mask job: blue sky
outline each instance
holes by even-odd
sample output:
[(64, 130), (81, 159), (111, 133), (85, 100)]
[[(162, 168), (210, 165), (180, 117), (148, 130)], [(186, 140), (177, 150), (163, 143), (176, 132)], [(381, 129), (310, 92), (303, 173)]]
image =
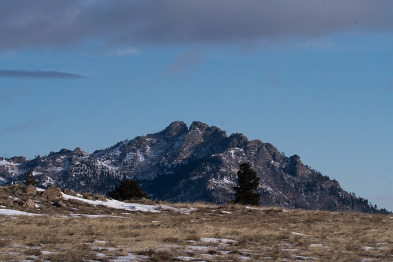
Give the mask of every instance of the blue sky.
[(30, 1), (1, 1), (0, 6), (0, 113), (0, 156), (7, 157), (23, 155), (29, 158), (66, 148), (80, 147), (89, 153), (112, 145), (119, 141), (162, 130), (173, 121), (182, 120), (190, 124), (195, 120), (220, 127), (229, 134), (234, 132), (243, 133), (249, 138), (271, 143), (288, 156), (298, 153), (304, 163), (339, 181), (343, 189), (368, 199), (379, 206), (393, 211), (393, 3), (389, 1), (313, 1), (309, 0), (289, 1), (178, 0), (158, 1)]

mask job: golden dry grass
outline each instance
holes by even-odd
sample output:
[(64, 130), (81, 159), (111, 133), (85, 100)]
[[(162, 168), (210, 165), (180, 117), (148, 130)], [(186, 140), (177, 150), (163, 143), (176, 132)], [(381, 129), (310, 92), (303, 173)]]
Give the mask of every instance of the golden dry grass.
[(125, 215), (123, 211), (105, 209), (100, 211), (100, 207), (79, 206), (73, 202), (64, 204), (79, 208), (78, 213), (107, 214), (113, 216), (96, 218), (84, 217), (71, 217), (66, 215), (67, 208), (59, 209), (61, 216), (54, 215), (55, 211), (45, 212), (51, 214), (39, 217), (20, 216), (16, 217), (0, 216), (0, 261), (10, 261), (30, 259), (38, 261), (48, 260), (53, 261), (110, 261), (120, 257), (131, 260), (138, 258), (147, 261), (174, 261), (178, 260), (201, 261), (272, 261), (316, 260), (359, 261), (366, 259), (381, 261), (393, 261), (393, 215), (374, 215), (358, 213), (344, 213), (320, 211), (284, 210), (277, 208), (250, 208), (234, 205), (177, 204), (171, 206), (197, 209), (188, 214), (165, 210), (160, 213), (151, 213), (133, 212)]

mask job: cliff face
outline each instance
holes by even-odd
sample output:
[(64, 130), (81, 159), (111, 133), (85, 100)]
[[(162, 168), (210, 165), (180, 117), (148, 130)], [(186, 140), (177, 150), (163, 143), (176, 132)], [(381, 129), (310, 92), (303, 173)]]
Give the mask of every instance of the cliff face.
[(233, 188), (236, 184), (238, 167), (243, 162), (248, 162), (261, 178), (259, 191), (262, 195), (261, 204), (295, 208), (335, 210), (349, 210), (367, 212), (379, 212), (375, 208), (371, 207), (366, 200), (355, 197), (342, 190), (338, 183), (310, 169), (302, 163), (299, 156), (295, 155), (288, 158), (282, 155), (273, 145), (256, 140), (250, 141), (243, 134), (233, 134), (228, 137), (225, 132), (217, 127), (194, 121), (189, 128), (184, 122), (176, 121), (160, 132), (120, 142), (109, 148), (97, 151), (89, 155), (78, 147), (73, 151), (67, 149), (28, 161), (22, 157), (4, 160), (0, 160), (0, 184), (8, 184), (23, 180), (27, 171), (32, 171), (40, 186), (47, 187), (54, 183), (57, 187), (73, 189), (80, 192), (106, 193), (114, 188), (122, 178), (132, 178), (138, 180), (143, 188), (156, 199), (178, 202), (186, 202), (203, 201), (215, 203), (224, 203), (233, 199)]

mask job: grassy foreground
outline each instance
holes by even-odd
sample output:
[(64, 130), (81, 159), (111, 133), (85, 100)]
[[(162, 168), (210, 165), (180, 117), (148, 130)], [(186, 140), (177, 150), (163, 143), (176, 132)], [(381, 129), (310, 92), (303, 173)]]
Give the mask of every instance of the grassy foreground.
[(196, 208), (196, 211), (186, 214), (171, 210), (164, 210), (160, 213), (128, 212), (107, 209), (103, 211), (96, 207), (83, 206), (83, 214), (105, 214), (105, 216), (71, 216), (69, 212), (57, 214), (52, 213), (41, 216), (0, 216), (0, 261), (17, 261), (21, 260), (44, 261), (201, 261), (305, 261), (317, 260), (328, 261), (336, 260), (341, 261), (393, 261), (393, 215), (376, 215), (356, 213), (336, 213), (321, 211), (283, 210), (279, 208), (251, 208), (234, 205), (219, 206), (198, 204), (171, 205), (175, 207)]

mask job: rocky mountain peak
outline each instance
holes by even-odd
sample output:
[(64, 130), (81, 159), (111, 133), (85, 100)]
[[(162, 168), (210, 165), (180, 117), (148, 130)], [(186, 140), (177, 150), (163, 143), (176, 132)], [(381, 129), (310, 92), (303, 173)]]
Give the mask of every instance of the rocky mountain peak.
[(15, 164), (24, 163), (27, 161), (25, 157), (23, 156), (13, 156), (15, 157), (11, 157), (11, 158), (7, 160), (10, 162)]
[(0, 185), (12, 184), (23, 180), (27, 172), (32, 171), (40, 186), (47, 187), (53, 184), (61, 188), (69, 188), (81, 192), (107, 193), (120, 183), (122, 179), (135, 179), (139, 181), (142, 188), (156, 199), (177, 202), (188, 202), (203, 201), (215, 203), (225, 203), (233, 199), (233, 188), (237, 182), (237, 172), (241, 163), (248, 162), (260, 177), (260, 186), (257, 190), (262, 194), (261, 204), (271, 206), (280, 206), (288, 208), (296, 208), (372, 212), (378, 212), (378, 210), (369, 205), (367, 200), (356, 197), (346, 192), (335, 182), (304, 165), (297, 154), (289, 158), (284, 156), (271, 144), (256, 140), (249, 141), (247, 137), (240, 133), (235, 133), (227, 137), (225, 131), (198, 121), (193, 122), (189, 129), (183, 121), (177, 121), (172, 123), (161, 132), (119, 142), (115, 145), (89, 155), (78, 147), (72, 151), (67, 149), (28, 161), (22, 158), (13, 158), (14, 164), (8, 161), (0, 161)]
[(206, 124), (199, 121), (193, 121), (191, 125), (189, 130), (191, 131), (200, 130), (202, 132), (208, 128), (210, 127)]
[(185, 122), (181, 121), (176, 121), (172, 123), (161, 132), (165, 135), (164, 136), (169, 138), (172, 137), (177, 137), (187, 132), (188, 130), (187, 124)]
[(247, 137), (240, 133), (234, 133), (230, 135), (229, 138), (228, 146), (231, 147), (241, 147), (246, 146), (249, 141)]
[(72, 151), (68, 149), (62, 148), (64, 149), (62, 149), (58, 152), (61, 154), (68, 154), (72, 153)]
[(73, 152), (73, 154), (81, 157), (88, 156), (89, 154), (82, 150), (80, 149), (82, 148), (76, 147)]

